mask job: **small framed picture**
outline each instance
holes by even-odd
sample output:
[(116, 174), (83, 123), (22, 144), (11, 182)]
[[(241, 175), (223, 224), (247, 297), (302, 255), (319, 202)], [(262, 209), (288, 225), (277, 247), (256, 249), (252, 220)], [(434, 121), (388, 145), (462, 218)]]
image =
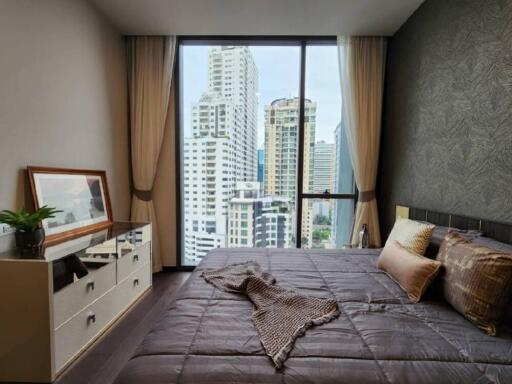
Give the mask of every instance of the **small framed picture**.
[(54, 218), (44, 220), (42, 224), (46, 235), (45, 243), (49, 244), (73, 238), (109, 227), (113, 222), (110, 199), (108, 189), (106, 171), (40, 167), (29, 166), (27, 167), (35, 208), (45, 206), (54, 207), (62, 212), (57, 213)]

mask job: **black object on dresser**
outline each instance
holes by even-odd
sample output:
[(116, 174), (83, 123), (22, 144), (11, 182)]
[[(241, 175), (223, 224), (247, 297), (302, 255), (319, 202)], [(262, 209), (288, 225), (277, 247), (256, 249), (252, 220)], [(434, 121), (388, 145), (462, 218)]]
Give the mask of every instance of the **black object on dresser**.
[(17, 250), (0, 254), (0, 279), (2, 326), (0, 330), (0, 382), (52, 382), (72, 362), (82, 353), (147, 291), (152, 286), (151, 263), (151, 224), (117, 222), (106, 229), (45, 248), (40, 259), (27, 259)]

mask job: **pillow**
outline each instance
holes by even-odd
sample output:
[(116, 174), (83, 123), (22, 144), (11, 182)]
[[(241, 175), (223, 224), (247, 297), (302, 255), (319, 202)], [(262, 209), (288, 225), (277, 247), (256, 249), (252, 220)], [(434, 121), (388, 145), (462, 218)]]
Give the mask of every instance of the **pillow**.
[(435, 225), (402, 218), (399, 218), (395, 223), (393, 228), (386, 242), (386, 246), (394, 241), (398, 241), (401, 245), (410, 251), (419, 255), (424, 255), (430, 241)]
[(512, 253), (512, 244), (503, 243), (491, 238), (483, 236), (481, 236), (476, 238), (473, 242), (476, 244), (484, 246), (491, 248), (508, 253)]
[(438, 251), (448, 232), (456, 232), (460, 234), (465, 239), (471, 241), (483, 235), (481, 231), (475, 230), (465, 230), (436, 225), (433, 231), (429, 244), (425, 253), (425, 256), (434, 259), (436, 258)]
[(446, 301), (473, 323), (488, 334), (493, 336), (497, 334), (498, 326), (503, 316), (512, 291), (512, 253), (504, 252), (467, 241), (457, 233), (452, 232), (447, 234), (445, 239), (440, 248), (437, 258), (443, 265), (439, 281), (441, 292)]
[(441, 265), (438, 261), (432, 260), (418, 254), (413, 253), (403, 246), (396, 240), (385, 246), (380, 255), (377, 262), (377, 267), (387, 273), (407, 294), (410, 300), (414, 302), (418, 302), (437, 274)]

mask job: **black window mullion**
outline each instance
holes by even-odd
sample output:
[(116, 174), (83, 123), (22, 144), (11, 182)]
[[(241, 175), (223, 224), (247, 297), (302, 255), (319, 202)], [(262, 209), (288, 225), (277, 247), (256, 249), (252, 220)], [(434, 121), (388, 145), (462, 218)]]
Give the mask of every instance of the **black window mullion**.
[(318, 199), (326, 199), (324, 200), (333, 199), (351, 199), (355, 200), (358, 196), (355, 194), (336, 194), (338, 193), (331, 194), (307, 193), (303, 193), (301, 198)]
[(296, 247), (301, 249), (302, 231), (302, 219), (303, 197), (303, 180), (304, 158), (304, 124), (305, 102), (305, 77), (306, 55), (306, 40), (301, 40), (300, 62), (300, 75), (299, 98), (299, 112), (298, 133), (297, 180), (297, 196), (296, 201), (297, 205), (296, 214)]

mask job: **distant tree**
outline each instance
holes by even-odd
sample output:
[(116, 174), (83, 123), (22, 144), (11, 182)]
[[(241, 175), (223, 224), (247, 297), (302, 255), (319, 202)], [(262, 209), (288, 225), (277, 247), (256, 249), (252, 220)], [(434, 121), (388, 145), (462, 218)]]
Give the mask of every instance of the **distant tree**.
[(314, 219), (313, 224), (318, 225), (331, 225), (331, 221), (330, 217), (321, 215), (316, 215)]

